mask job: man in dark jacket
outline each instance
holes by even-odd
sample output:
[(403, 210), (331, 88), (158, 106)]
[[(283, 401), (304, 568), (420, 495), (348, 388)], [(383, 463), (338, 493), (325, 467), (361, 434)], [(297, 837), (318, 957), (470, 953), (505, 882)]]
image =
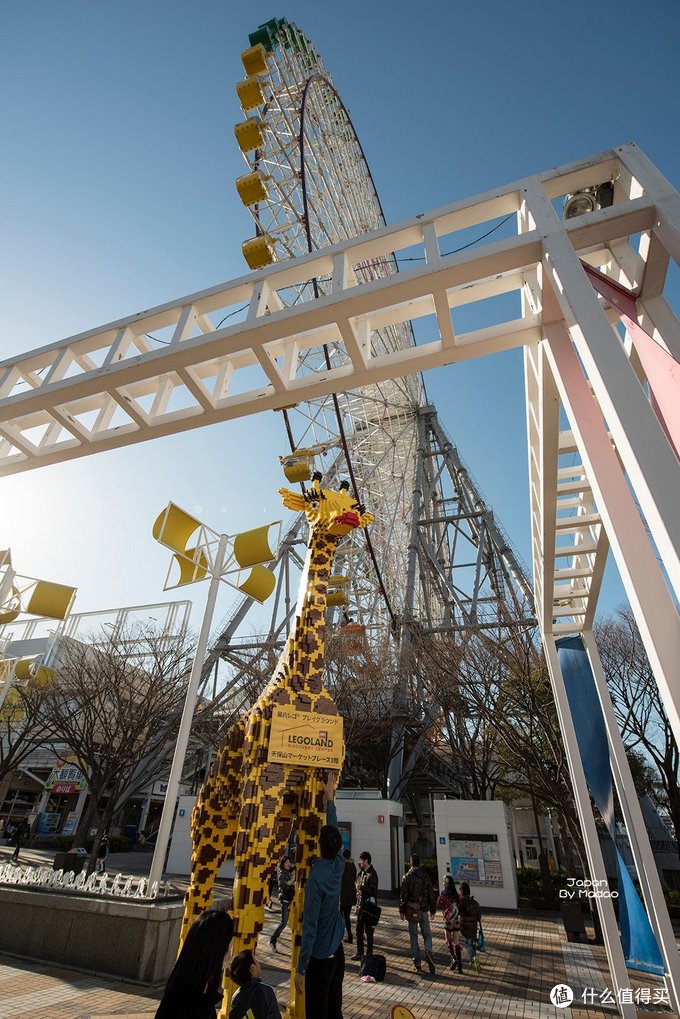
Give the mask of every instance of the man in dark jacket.
[(353, 958), (354, 962), (361, 960), (364, 954), (364, 935), (366, 936), (367, 954), (373, 955), (373, 946), (374, 926), (370, 921), (366, 922), (366, 918), (364, 914), (364, 906), (370, 900), (377, 904), (378, 884), (378, 876), (372, 865), (372, 858), (370, 852), (366, 851), (359, 854), (359, 873), (356, 881), (357, 903), (357, 924), (356, 928), (357, 940), (357, 953)]
[(437, 894), (427, 873), (422, 869), (420, 858), (417, 854), (411, 854), (411, 867), (402, 880), (400, 895), (400, 915), (402, 919), (408, 919), (411, 950), (414, 966), (417, 971), (422, 971), (421, 956), (418, 938), (418, 927), (420, 927), (423, 937), (425, 952), (425, 959), (430, 973), (435, 974), (435, 966), (432, 954), (432, 938), (429, 918), (435, 915)]
[(340, 902), (340, 906), (344, 917), (347, 935), (346, 941), (351, 944), (353, 940), (351, 922), (351, 911), (356, 902), (356, 889), (355, 885), (357, 872), (354, 862), (352, 861), (349, 849), (343, 850), (343, 857), (345, 861), (345, 868), (342, 879)]
[(12, 837), (12, 841), (15, 847), (12, 859), (18, 862), (20, 849), (29, 839), (30, 835), (30, 827), (26, 818), (22, 818), (15, 830)]

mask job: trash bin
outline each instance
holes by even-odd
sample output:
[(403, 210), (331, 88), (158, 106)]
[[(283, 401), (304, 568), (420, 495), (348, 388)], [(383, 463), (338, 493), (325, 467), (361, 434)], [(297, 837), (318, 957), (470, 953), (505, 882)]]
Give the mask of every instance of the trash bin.
[(125, 837), (130, 839), (131, 841), (136, 842), (138, 838), (138, 829), (136, 825), (129, 824), (125, 825), (123, 833)]
[(586, 940), (586, 930), (580, 901), (562, 901), (560, 905), (564, 927), (567, 934), (567, 938), (569, 942), (580, 941), (582, 936)]
[(87, 854), (82, 852), (67, 851), (69, 852), (56, 852), (52, 867), (53, 870), (62, 870), (65, 872), (72, 872), (76, 875), (80, 874), (88, 859)]

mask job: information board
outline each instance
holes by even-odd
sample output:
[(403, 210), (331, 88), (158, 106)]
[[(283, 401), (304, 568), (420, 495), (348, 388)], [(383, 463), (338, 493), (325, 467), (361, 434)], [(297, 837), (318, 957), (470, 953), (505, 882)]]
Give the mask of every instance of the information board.
[(473, 834), (449, 833), (449, 853), (451, 861), (451, 873), (456, 883), (466, 880), (469, 884), (502, 887), (503, 879), (498, 838), (498, 834)]

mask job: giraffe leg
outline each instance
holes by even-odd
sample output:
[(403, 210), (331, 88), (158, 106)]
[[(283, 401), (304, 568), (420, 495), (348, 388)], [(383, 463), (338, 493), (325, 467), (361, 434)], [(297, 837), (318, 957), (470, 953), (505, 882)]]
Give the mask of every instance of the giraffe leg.
[[(301, 769), (287, 769), (279, 764), (265, 764), (254, 769), (243, 788), (243, 803), (234, 853), (235, 871), (233, 916), (235, 923), (235, 933), (232, 945), (232, 956), (245, 949), (256, 950), (258, 936), (262, 929), (264, 920), (264, 904), (267, 898), (274, 848), (283, 847), (289, 835), (299, 802), (298, 794), (305, 777)], [(224, 996), (219, 1019), (226, 1019), (234, 986), (228, 978), (224, 982)]]
[(325, 771), (307, 771), (306, 781), (301, 793), (297, 816), (296, 885), (296, 893), (291, 912), (290, 924), (292, 933), (290, 986), (288, 1006), (284, 1014), (284, 1019), (305, 1019), (305, 993), (298, 994), (295, 985), (295, 976), (300, 953), (304, 904), (304, 888), (313, 860), (318, 854), (318, 839), (320, 829), (325, 822), (324, 801), (324, 791)]
[(180, 950), (188, 931), (194, 921), (205, 909), (209, 908), (212, 899), (215, 880), (224, 860), (231, 854), (237, 830), (237, 813), (235, 809), (232, 815), (220, 819), (224, 827), (218, 825), (213, 821), (197, 820), (195, 832), (192, 822), (192, 840), (193, 844), (191, 878), (185, 896), (183, 918), (180, 937)]
[[(302, 776), (295, 776), (290, 779), (286, 790), (283, 795), (278, 815), (269, 845), (267, 849), (267, 856), (270, 862), (270, 874), (274, 872), (279, 861), (289, 840), (297, 812), (301, 787)], [(270, 881), (269, 875), (266, 881)]]
[(192, 814), (191, 824), (192, 846), (191, 880), (185, 896), (185, 907), (180, 936), (180, 950), (192, 922), (210, 905), (216, 876), (223, 862), (231, 853), (237, 832), (240, 797), (243, 750), (244, 723), (240, 721), (230, 728), (217, 758), (204, 782)]

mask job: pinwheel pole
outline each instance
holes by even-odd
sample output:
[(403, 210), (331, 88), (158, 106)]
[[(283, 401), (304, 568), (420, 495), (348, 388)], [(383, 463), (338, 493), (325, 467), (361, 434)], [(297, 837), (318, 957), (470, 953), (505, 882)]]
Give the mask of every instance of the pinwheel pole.
[(210, 569), (211, 577), (199, 636), (188, 685), (159, 828), (149, 876), (149, 887), (161, 880), (165, 864), (165, 859), (170, 837), (175, 807), (177, 799), (197, 697), (198, 689), (218, 591), (225, 560), (228, 539), (226, 535), (220, 535), (214, 562)]
[[(217, 533), (170, 501), (154, 523), (153, 536), (174, 553), (164, 588), (181, 587), (211, 577), (201, 627), (189, 680), (149, 876), (149, 889), (160, 882), (163, 874), (174, 814), (203, 667), (219, 585), (223, 581), (262, 603), (271, 593), (275, 583), (274, 574), (262, 564), (275, 561), (277, 552), (269, 547), (268, 530), (278, 524), (280, 533), (280, 521), (232, 536)], [(179, 580), (169, 584), (171, 570), (179, 567)]]

